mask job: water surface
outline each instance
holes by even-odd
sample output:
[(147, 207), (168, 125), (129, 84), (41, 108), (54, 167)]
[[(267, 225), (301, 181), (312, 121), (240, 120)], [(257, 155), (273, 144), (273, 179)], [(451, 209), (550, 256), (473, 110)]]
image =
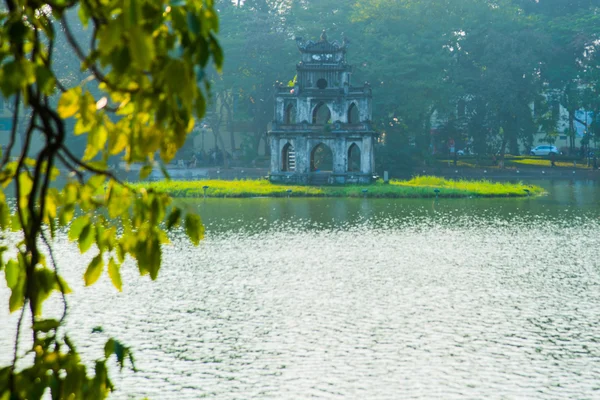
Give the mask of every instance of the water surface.
[[(272, 199), (212, 200), (188, 203), (199, 209), (208, 227), (207, 239), (196, 249), (177, 234), (166, 251), (163, 270), (157, 283), (137, 276), (134, 265), (124, 266), (124, 292), (117, 294), (105, 277), (93, 288), (82, 288), (83, 263), (75, 247), (62, 240), (56, 245), (62, 269), (75, 291), (67, 324), (86, 359), (100, 358), (105, 337), (112, 335), (135, 348), (139, 372), (112, 373), (118, 390), (111, 398), (196, 399), (296, 399), (300, 398), (355, 399), (483, 399), (590, 399), (600, 397), (600, 221), (600, 187), (590, 182), (541, 182), (550, 194), (541, 198), (439, 200), (315, 199)], [(16, 321), (3, 306), (0, 310), (0, 363), (8, 362)], [(6, 305), (9, 291), (1, 286), (0, 301)], [(105, 333), (90, 335), (92, 327), (103, 325)], [(58, 301), (48, 307), (50, 314), (59, 308)]]

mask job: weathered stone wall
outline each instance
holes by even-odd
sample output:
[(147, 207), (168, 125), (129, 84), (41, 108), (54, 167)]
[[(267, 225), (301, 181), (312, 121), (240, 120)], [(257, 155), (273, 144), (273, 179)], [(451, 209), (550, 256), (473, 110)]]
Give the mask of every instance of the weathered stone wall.
[(360, 173), (365, 174), (371, 174), (374, 168), (373, 140), (373, 136), (365, 136), (361, 138), (351, 138), (336, 136), (324, 136), (307, 137), (299, 135), (292, 137), (271, 137), (271, 172), (276, 173), (282, 172), (283, 162), (283, 149), (289, 142), (295, 151), (296, 161), (295, 173), (311, 173), (310, 168), (313, 150), (321, 144), (325, 145), (332, 151), (333, 159), (333, 174), (343, 174), (350, 173), (348, 156), (350, 147), (354, 144), (358, 146), (361, 158), (360, 163)]
[(312, 123), (313, 114), (317, 106), (321, 103), (328, 107), (331, 113), (331, 122), (337, 122), (348, 123), (348, 112), (353, 102), (357, 108), (359, 116), (359, 122), (371, 121), (372, 117), (371, 99), (367, 97), (352, 96), (344, 97), (340, 96), (332, 99), (320, 97), (305, 96), (281, 97), (277, 98), (275, 107), (275, 120), (282, 124), (286, 123), (286, 110), (289, 105), (293, 105), (296, 111), (295, 120), (297, 124), (304, 122)]
[[(298, 82), (294, 88), (280, 87), (277, 92), (275, 106), (273, 127), (270, 132), (271, 148), (271, 179), (276, 182), (307, 183), (325, 177), (331, 183), (367, 183), (371, 181), (374, 170), (374, 133), (369, 123), (372, 118), (372, 95), (370, 86), (366, 84), (362, 87), (352, 87), (350, 83), (351, 66), (347, 65), (345, 55), (347, 44), (346, 39), (341, 45), (336, 42), (328, 42), (325, 33), (318, 42), (298, 40), (298, 46), (302, 54), (302, 62), (297, 65)], [(321, 144), (327, 146), (333, 154), (333, 171), (328, 174), (311, 170), (313, 150)], [(284, 171), (283, 149), (288, 143), (293, 146), (296, 166), (294, 171)], [(360, 171), (349, 171), (349, 148), (355, 143), (360, 152)], [(318, 107), (328, 107), (330, 114), (330, 125), (320, 122), (313, 125), (313, 117)], [(357, 108), (358, 120), (349, 121), (349, 112), (353, 103)], [(294, 113), (289, 119), (287, 110), (293, 107)], [(326, 84), (318, 85), (320, 79), (326, 80)]]

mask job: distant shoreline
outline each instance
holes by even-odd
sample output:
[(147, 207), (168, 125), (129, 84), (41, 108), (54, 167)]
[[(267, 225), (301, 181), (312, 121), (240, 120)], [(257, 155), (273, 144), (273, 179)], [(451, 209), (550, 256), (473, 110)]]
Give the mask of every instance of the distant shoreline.
[[(420, 176), (435, 176), (450, 179), (478, 180), (521, 181), (534, 181), (552, 179), (579, 180), (600, 180), (600, 170), (594, 170), (585, 168), (553, 167), (528, 166), (523, 168), (508, 167), (503, 169), (496, 167), (486, 167), (443, 166), (415, 167), (409, 170), (401, 171), (390, 171), (390, 178), (408, 180)], [(265, 168), (234, 167), (228, 169), (211, 166), (210, 167), (166, 169), (173, 180), (198, 180), (202, 179), (217, 180), (260, 179), (268, 176), (269, 170)], [(139, 177), (139, 171), (133, 170), (128, 173), (120, 171), (119, 175), (124, 179), (135, 180)], [(151, 176), (154, 180), (162, 180), (163, 176), (160, 170), (156, 169)]]
[(518, 183), (494, 182), (483, 180), (474, 181), (462, 180), (454, 180), (431, 176), (421, 176), (405, 181), (393, 180), (388, 184), (379, 181), (369, 185), (309, 186), (273, 184), (264, 179), (248, 180), (204, 180), (143, 182), (131, 184), (137, 188), (145, 188), (167, 193), (174, 197), (183, 198), (200, 198), (204, 197), (221, 198), (280, 197), (319, 197), (356, 198), (360, 197), (377, 198), (447, 198), (492, 197), (499, 198), (535, 196), (545, 192), (541, 187)]
[(512, 168), (468, 168), (452, 167), (438, 168), (427, 167), (413, 169), (412, 175), (432, 175), (452, 179), (484, 179), (522, 181), (563, 179), (568, 180), (600, 180), (600, 170), (583, 169), (560, 167), (529, 167), (520, 169)]

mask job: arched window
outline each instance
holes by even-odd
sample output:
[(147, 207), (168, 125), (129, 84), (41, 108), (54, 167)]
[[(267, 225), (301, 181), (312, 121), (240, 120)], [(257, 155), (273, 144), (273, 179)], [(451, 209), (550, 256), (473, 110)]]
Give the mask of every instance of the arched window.
[(359, 147), (355, 142), (348, 148), (348, 172), (359, 172), (361, 169), (361, 152)]
[(294, 148), (289, 142), (282, 148), (282, 171), (287, 172), (294, 172), (296, 167), (295, 152)]
[(310, 164), (312, 172), (329, 172), (333, 171), (333, 154), (331, 150), (327, 145), (321, 143), (314, 147), (311, 153), (311, 160)]
[(331, 122), (331, 113), (329, 107), (325, 103), (321, 102), (313, 109), (312, 123), (316, 125), (324, 125)]
[(288, 125), (291, 124), (295, 124), (296, 122), (296, 107), (292, 104), (290, 104), (286, 107), (285, 112), (284, 123)]
[(351, 124), (355, 124), (360, 122), (359, 119), (359, 113), (355, 103), (352, 103), (349, 108), (348, 111), (348, 123)]

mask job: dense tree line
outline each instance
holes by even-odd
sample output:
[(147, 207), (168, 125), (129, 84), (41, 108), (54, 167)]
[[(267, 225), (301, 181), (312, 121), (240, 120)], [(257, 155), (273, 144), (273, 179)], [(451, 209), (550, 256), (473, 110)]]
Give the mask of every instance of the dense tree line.
[[(600, 57), (600, 0), (247, 0), (243, 1), (217, 0), (216, 5), (220, 18), (220, 40), (227, 61), (221, 73), (209, 72), (212, 92), (204, 125), (211, 129), (218, 147), (240, 149), (248, 161), (267, 150), (266, 133), (273, 116), (273, 87), (293, 80), (298, 56), (294, 37), (317, 40), (322, 30), (326, 28), (330, 40), (351, 39), (349, 62), (354, 66), (353, 81), (356, 86), (369, 81), (374, 89), (374, 124), (385, 137), (386, 146), (380, 150), (378, 160), (393, 167), (405, 163), (409, 152), (418, 159), (426, 159), (432, 154), (432, 142), (445, 149), (449, 137), (478, 154), (501, 153), (518, 154), (520, 148), (534, 146), (534, 133), (545, 132), (544, 141), (552, 143), (561, 135), (568, 135), (571, 149), (575, 152), (575, 123), (587, 125), (587, 135), (582, 142), (593, 144), (600, 138)], [(64, 80), (83, 81), (74, 53), (57, 51), (57, 64), (64, 65)], [(74, 11), (72, 27), (84, 45), (90, 33), (81, 26)], [(567, 131), (558, 131), (558, 104), (568, 112)], [(69, 142), (76, 150), (86, 145), (78, 136), (70, 135)], [(576, 111), (584, 109), (597, 116), (590, 121), (581, 119)], [(57, 47), (69, 45), (61, 33), (57, 31)], [(243, 141), (235, 133), (245, 133)]]
[[(560, 134), (574, 138), (578, 109), (585, 109), (598, 115), (600, 111), (600, 71), (599, 66), (600, 0), (567, 1), (561, 0), (366, 0), (256, 0), (241, 2), (222, 0), (218, 5), (222, 25), (221, 40), (227, 60), (223, 74), (214, 77), (214, 87), (237, 105), (233, 118), (252, 122), (253, 135), (249, 151), (256, 153), (272, 118), (272, 86), (292, 80), (298, 56), (293, 40), (296, 36), (317, 39), (322, 29), (327, 29), (330, 38), (341, 40), (343, 34), (353, 42), (348, 61), (354, 65), (353, 84), (369, 81), (374, 87), (374, 121), (380, 132), (384, 132), (390, 153), (396, 155), (386, 162), (400, 162), (410, 142), (420, 157), (430, 155), (432, 120), (438, 120), (435, 140), (442, 142), (451, 137), (464, 143), (471, 140), (473, 150), (480, 154), (495, 152), (517, 154), (520, 147), (534, 145), (533, 136), (538, 130), (546, 133), (545, 141), (552, 142)], [(568, 110), (568, 132), (557, 132), (557, 104)], [(588, 127), (589, 139), (600, 138), (599, 120), (595, 119)]]

